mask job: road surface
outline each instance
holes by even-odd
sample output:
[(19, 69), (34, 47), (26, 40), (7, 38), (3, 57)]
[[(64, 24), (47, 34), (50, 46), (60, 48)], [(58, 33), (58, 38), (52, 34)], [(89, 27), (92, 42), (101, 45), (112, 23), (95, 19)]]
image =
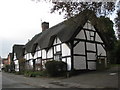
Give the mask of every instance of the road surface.
[(14, 76), (14, 78), (8, 74), (4, 73), (2, 73), (2, 88), (35, 88), (35, 86), (32, 86), (26, 83), (25, 83), (17, 78), (17, 80)]

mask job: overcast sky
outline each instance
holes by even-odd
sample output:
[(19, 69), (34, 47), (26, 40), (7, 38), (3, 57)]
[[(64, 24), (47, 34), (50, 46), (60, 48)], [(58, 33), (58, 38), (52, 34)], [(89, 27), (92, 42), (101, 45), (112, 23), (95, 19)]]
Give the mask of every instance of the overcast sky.
[(12, 51), (12, 46), (15, 44), (25, 44), (29, 41), (27, 40), (30, 39), (36, 34), (40, 33), (41, 31), (41, 21), (45, 21), (49, 22), (50, 26), (51, 27), (63, 21), (63, 15), (53, 14), (50, 13), (50, 9), (52, 6), (52, 4), (44, 2), (41, 2), (37, 3), (30, 0), (0, 0), (0, 56), (5, 57), (7, 57), (8, 53)]
[[(12, 52), (12, 46), (15, 44), (25, 44), (29, 41), (27, 40), (30, 39), (36, 34), (40, 33), (41, 31), (41, 21), (45, 21), (49, 22), (50, 27), (51, 27), (63, 21), (64, 16), (63, 15), (53, 14), (50, 13), (50, 10), (52, 6), (52, 4), (44, 2), (39, 2), (37, 3), (30, 0), (0, 0), (0, 56), (3, 56), (1, 57), (6, 58), (8, 54), (8, 53)], [(112, 18), (113, 20), (113, 17)]]

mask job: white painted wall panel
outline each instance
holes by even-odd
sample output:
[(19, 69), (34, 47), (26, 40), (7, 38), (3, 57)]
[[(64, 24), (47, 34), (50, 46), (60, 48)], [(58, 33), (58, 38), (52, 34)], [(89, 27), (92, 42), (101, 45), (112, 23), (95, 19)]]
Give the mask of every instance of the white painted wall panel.
[(54, 45), (61, 43), (60, 39), (59, 38), (55, 38), (53, 44)]
[(42, 59), (46, 59), (46, 50), (44, 50), (46, 49), (42, 50)]
[(87, 53), (87, 60), (96, 60), (96, 53)]
[(94, 43), (88, 43), (87, 41), (86, 45), (87, 43), (87, 50), (96, 51), (96, 48)]
[(90, 40), (90, 35), (89, 31), (85, 31), (87, 36), (87, 40)]
[[(90, 21), (87, 21), (87, 23), (84, 25), (84, 28), (89, 29), (95, 31), (95, 29), (94, 26), (90, 23)], [(88, 23), (89, 22), (89, 23)]]
[(98, 52), (98, 57), (101, 53), (101, 56), (106, 56), (106, 52), (104, 48), (103, 48), (101, 44), (97, 44)]
[(29, 53), (30, 59), (33, 59), (33, 57), (31, 53)]
[(26, 56), (27, 54), (27, 59), (26, 57), (27, 60), (32, 59), (33, 59), (33, 57), (31, 53), (27, 53)]
[(60, 51), (60, 45), (57, 45), (56, 47), (56, 51)]
[(70, 49), (64, 42), (62, 45), (62, 56), (67, 56), (71, 55)]
[(74, 67), (76, 70), (85, 69), (86, 69), (86, 62), (85, 57), (79, 56), (74, 56)]
[(27, 56), (25, 55), (24, 54), (24, 59), (28, 60), (27, 59)]
[(38, 57), (41, 57), (41, 50), (36, 52), (38, 52)]
[(41, 47), (37, 46), (36, 50), (40, 50), (40, 48)]
[(47, 53), (47, 58), (53, 58), (53, 50), (54, 49), (50, 48)]
[(36, 59), (37, 57), (37, 53), (36, 51), (33, 58)]
[(42, 64), (44, 70), (45, 68), (46, 70), (45, 65), (47, 61), (46, 60), (42, 60)]
[(19, 69), (19, 61), (17, 60), (14, 61), (15, 65), (15, 71), (17, 71), (18, 73)]
[(30, 60), (30, 64), (33, 68), (33, 60)]
[(84, 42), (79, 42), (74, 48), (74, 54), (80, 54), (85, 55), (85, 46)]
[(92, 70), (96, 70), (96, 62), (88, 62), (88, 69)]
[(14, 53), (14, 60), (18, 59), (16, 57), (16, 53)]
[(91, 25), (91, 29), (94, 31), (96, 31), (93, 25)]
[(100, 42), (102, 42), (103, 44), (103, 42), (99, 35), (96, 33), (96, 36), (95, 41)]
[(13, 61), (16, 62), (14, 63), (18, 65), (19, 64), (18, 60)]
[(71, 70), (71, 58), (69, 58), (71, 57), (67, 58), (67, 70)]
[(54, 46), (54, 54), (56, 54), (56, 46)]
[(62, 58), (62, 61), (65, 62), (66, 62), (66, 58)]
[(88, 26), (88, 24), (86, 22), (83, 28), (87, 28)]
[(91, 26), (90, 21), (87, 22), (89, 22), (88, 25), (88, 29), (90, 29), (91, 31), (92, 27), (91, 29), (92, 24)]
[(85, 36), (84, 32), (85, 31), (81, 30), (76, 37), (77, 38), (86, 40), (84, 39), (86, 39)]

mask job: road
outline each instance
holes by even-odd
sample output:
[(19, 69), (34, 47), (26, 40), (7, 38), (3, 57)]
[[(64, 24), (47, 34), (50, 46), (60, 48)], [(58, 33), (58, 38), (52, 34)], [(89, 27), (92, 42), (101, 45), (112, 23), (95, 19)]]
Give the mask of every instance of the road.
[(28, 84), (21, 80), (19, 80), (14, 77), (14, 78), (8, 74), (4, 73), (2, 73), (2, 88), (35, 88), (35, 86), (32, 86)]
[(0, 72), (0, 90), (2, 89), (2, 72)]
[(50, 84), (48, 83), (54, 81), (54, 79), (52, 78), (34, 78), (30, 77), (32, 78), (28, 77), (24, 77), (23, 75), (15, 75), (11, 73), (7, 73), (3, 72), (2, 75), (2, 88), (50, 88), (54, 87), (55, 88), (62, 88), (62, 86), (59, 86)]
[(39, 77), (34, 78), (30, 77), (25, 77), (22, 75), (15, 75), (11, 73), (7, 73), (3, 72), (2, 75), (2, 87), (5, 88), (104, 88), (102, 89), (107, 88), (117, 88), (119, 87), (120, 73), (120, 66), (118, 67), (114, 67), (110, 69), (102, 71), (96, 71), (84, 73), (82, 73), (79, 75), (68, 78), (61, 78)]

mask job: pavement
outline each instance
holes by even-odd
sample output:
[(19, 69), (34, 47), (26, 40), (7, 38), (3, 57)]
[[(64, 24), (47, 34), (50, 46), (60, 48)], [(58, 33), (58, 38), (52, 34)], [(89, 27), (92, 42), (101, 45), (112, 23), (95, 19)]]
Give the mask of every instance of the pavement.
[(78, 74), (80, 75), (69, 77), (70, 78), (61, 77), (57, 78), (43, 77), (34, 77), (36, 78), (30, 77), (25, 77), (22, 75), (15, 75), (11, 73), (7, 74), (9, 73), (4, 73), (4, 71), (2, 75), (7, 76), (5, 77), (9, 77), (9, 79), (16, 80), (17, 80), (21, 83), (25, 83), (24, 84), (32, 86), (36, 88), (117, 88), (119, 87), (120, 73), (120, 65), (118, 66), (112, 67), (112, 68), (107, 70), (101, 71), (94, 71)]
[(0, 70), (0, 90), (2, 89), (2, 72)]

